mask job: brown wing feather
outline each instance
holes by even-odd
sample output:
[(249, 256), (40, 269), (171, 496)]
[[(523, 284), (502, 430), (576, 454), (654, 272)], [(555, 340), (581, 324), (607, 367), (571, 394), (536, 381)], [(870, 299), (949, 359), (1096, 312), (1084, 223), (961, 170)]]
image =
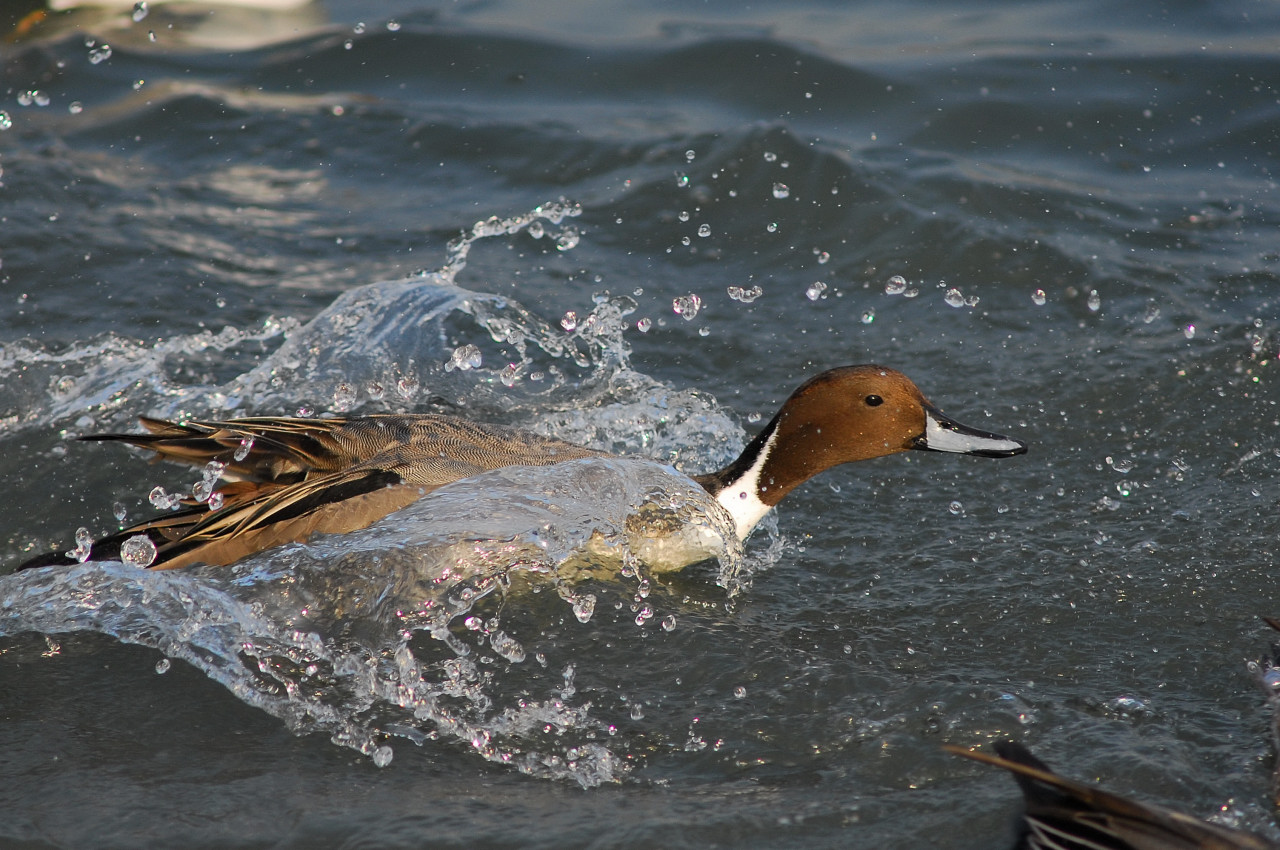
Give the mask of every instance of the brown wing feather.
[(183, 540), (186, 545), (182, 551), (162, 559), (158, 557), (153, 569), (173, 569), (200, 562), (217, 566), (230, 564), (256, 552), (288, 543), (304, 542), (317, 533), (343, 533), (364, 528), (381, 518), (416, 501), (422, 494), (420, 488), (409, 486), (391, 486), (320, 507), (302, 515), (262, 525), (247, 525), (231, 533), (220, 533), (220, 526), (208, 528)]
[[(428, 415), (384, 415), (342, 419), (248, 418), (235, 420), (173, 422), (145, 417), (140, 420), (149, 433), (92, 435), (81, 439), (124, 442), (155, 452), (159, 458), (202, 467), (213, 459), (224, 463), (223, 506), (214, 511), (196, 504), (180, 512), (137, 524), (102, 541), (93, 556), (117, 557), (123, 541), (136, 534), (146, 534), (158, 547), (153, 569), (168, 569), (198, 562), (222, 565), (271, 546), (303, 541), (315, 533), (340, 533), (363, 528), (442, 485), (494, 469), (514, 465), (544, 465), (605, 454), (569, 443), (502, 426), (478, 424), (450, 416)], [(234, 459), (248, 438), (253, 444), (243, 460)]]
[[(448, 416), (424, 414), (420, 415), (383, 415), (344, 419), (249, 418), (225, 421), (192, 421), (177, 423), (143, 417), (141, 421), (150, 433), (87, 435), (84, 440), (125, 442), (155, 452), (164, 459), (201, 467), (214, 459), (227, 464), (223, 474), (224, 480), (292, 483), (312, 474), (334, 472), (379, 458), (380, 462), (421, 469), (426, 477), (438, 476), (454, 462), (477, 471), (517, 464), (543, 464), (603, 454), (567, 442), (501, 426), (480, 424)], [(252, 438), (252, 448), (242, 461), (233, 458), (246, 438)], [(440, 473), (425, 470), (440, 463)]]

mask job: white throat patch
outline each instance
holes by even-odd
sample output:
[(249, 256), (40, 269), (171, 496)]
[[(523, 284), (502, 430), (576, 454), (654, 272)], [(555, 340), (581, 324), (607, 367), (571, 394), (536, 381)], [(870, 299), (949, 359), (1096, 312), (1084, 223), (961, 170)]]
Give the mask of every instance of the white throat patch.
[(737, 535), (740, 540), (744, 540), (771, 508), (759, 498), (759, 488), (762, 469), (772, 450), (777, 436), (776, 430), (769, 438), (751, 467), (737, 480), (730, 483), (719, 492), (717, 499), (733, 518)]

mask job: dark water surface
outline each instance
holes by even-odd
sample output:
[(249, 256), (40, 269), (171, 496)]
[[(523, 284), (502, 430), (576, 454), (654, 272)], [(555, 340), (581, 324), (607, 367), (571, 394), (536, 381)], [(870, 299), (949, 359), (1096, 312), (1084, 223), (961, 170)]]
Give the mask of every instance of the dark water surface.
[[(1008, 778), (940, 751), (1013, 736), (1070, 777), (1280, 838), (1267, 799), (1272, 762), (1264, 705), (1244, 666), (1268, 650), (1259, 614), (1277, 615), (1280, 296), (1280, 6), (1260, 3), (817, 3), (361, 3), (350, 0), (269, 12), (210, 6), (54, 14), (4, 43), (0, 195), (0, 484), (7, 495), (0, 572), (42, 549), (149, 515), (148, 491), (189, 487), (193, 475), (75, 435), (130, 428), (134, 417), (442, 410), (524, 425), (697, 473), (723, 464), (804, 377), (838, 364), (874, 361), (902, 369), (956, 419), (1027, 440), (1027, 456), (1002, 461), (917, 453), (836, 469), (799, 490), (742, 552), (664, 579), (634, 564), (578, 585), (538, 576), (645, 502), (709, 524), (701, 497), (663, 467), (638, 459), (474, 480), (361, 533), (265, 553), (231, 569), (144, 573), (110, 562), (0, 576), (0, 845), (28, 847), (997, 847), (1005, 840), (1016, 794)], [(510, 220), (451, 250), (448, 241), (493, 216)]]

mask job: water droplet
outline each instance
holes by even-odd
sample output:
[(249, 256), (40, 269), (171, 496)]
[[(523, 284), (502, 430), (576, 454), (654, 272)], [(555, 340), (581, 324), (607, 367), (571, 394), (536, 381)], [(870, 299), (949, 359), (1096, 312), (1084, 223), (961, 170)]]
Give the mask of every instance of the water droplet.
[(688, 162), (694, 161), (696, 154), (695, 150), (690, 149), (685, 152), (685, 157)]
[(669, 632), (674, 630), (678, 621), (674, 614), (669, 614), (662, 619), (661, 626), (663, 630)]
[(1160, 315), (1160, 308), (1152, 301), (1147, 304), (1143, 317), (1143, 322), (1149, 324), (1155, 321)]
[(232, 458), (238, 463), (246, 459), (253, 447), (255, 438), (251, 434), (242, 438)]
[(0, 109), (0, 130), (9, 130), (12, 126), (12, 119), (8, 112)]
[(355, 405), (357, 398), (357, 391), (351, 384), (341, 383), (335, 388), (333, 399), (333, 410), (340, 413), (349, 411)]
[(127, 516), (127, 507), (121, 502), (117, 502), (112, 503), (112, 512), (117, 522), (124, 524)]
[(944, 296), (945, 303), (954, 308), (958, 308), (964, 306), (964, 298), (960, 290), (953, 288), (949, 288), (946, 292)]
[(637, 703), (632, 703), (630, 711), (630, 715), (632, 719), (640, 719), (644, 717), (644, 712), (642, 706)]
[(526, 657), (526, 652), (520, 642), (501, 631), (495, 631), (490, 638), (490, 643), (495, 652), (512, 663), (522, 663)]
[(309, 405), (303, 405), (296, 409), (295, 416), (299, 418), (309, 418), (315, 415), (315, 409)]
[(397, 32), (401, 29), (401, 25), (398, 21), (392, 20), (388, 20), (386, 23), (386, 29), (391, 32)]
[(381, 382), (373, 381), (366, 386), (366, 391), (371, 400), (377, 401), (382, 399), (385, 394), (385, 387)]
[(814, 253), (819, 264), (826, 264), (830, 261), (830, 256), (829, 252), (819, 250), (815, 248)]
[(867, 324), (871, 324), (875, 318), (875, 313), (873, 309), (869, 309), (862, 313), (861, 318), (862, 323)]
[(775, 162), (777, 159), (777, 155), (772, 152), (767, 151), (763, 153), (763, 157), (766, 162)]
[(1130, 459), (1122, 459), (1116, 460), (1111, 457), (1107, 457), (1105, 462), (1117, 472), (1125, 474), (1132, 470), (1135, 465), (1134, 461)]
[(212, 494), (213, 488), (213, 484), (207, 480), (202, 480), (193, 484), (192, 489), (192, 495), (195, 500), (202, 503), (207, 501)]
[(678, 187), (683, 188), (687, 187), (690, 182), (688, 175), (681, 172), (675, 172), (676, 181)]
[(1184, 331), (1183, 331), (1185, 338), (1189, 340), (1194, 338), (1196, 333), (1196, 328), (1194, 324), (1189, 324), (1185, 326)]
[(701, 307), (701, 300), (699, 296), (695, 294), (677, 297), (673, 301), (673, 310), (677, 315), (681, 315), (686, 321), (690, 321), (696, 317)]
[(92, 550), (93, 539), (87, 528), (82, 527), (77, 529), (75, 536), (76, 547), (65, 554), (80, 563), (86, 562), (89, 558)]
[(886, 283), (884, 291), (888, 295), (900, 295), (907, 289), (907, 280), (902, 275), (893, 275)]
[(745, 303), (751, 303), (758, 299), (763, 293), (762, 288), (757, 285), (747, 289), (735, 286), (729, 286), (727, 290), (729, 297), (733, 300)]
[(90, 63), (96, 65), (110, 58), (112, 54), (112, 50), (110, 46), (105, 44), (91, 48), (88, 54), (88, 59)]
[(766, 227), (767, 232), (772, 233), (777, 232), (778, 228), (778, 224), (775, 222), (770, 222)]
[(817, 281), (810, 285), (805, 292), (806, 297), (811, 301), (817, 301), (822, 297), (827, 288), (827, 284), (821, 281)]
[(652, 320), (646, 317), (636, 321), (636, 329), (642, 333), (646, 333), (652, 328)]
[(557, 250), (562, 251), (569, 251), (579, 244), (581, 237), (579, 232), (576, 228), (566, 226), (555, 236), (555, 242)]
[(504, 386), (509, 388), (514, 386), (517, 382), (520, 376), (521, 366), (515, 363), (509, 363), (500, 373), (499, 377)]
[(215, 491), (210, 496), (207, 502), (210, 511), (218, 511), (223, 507), (225, 500), (224, 492), (219, 491)]
[(1088, 309), (1092, 312), (1099, 312), (1101, 305), (1101, 300), (1100, 296), (1096, 290), (1091, 290), (1086, 301)]
[(698, 226), (697, 235), (702, 238), (708, 238), (711, 234), (711, 228), (709, 224), (704, 223)]
[(404, 400), (411, 400), (417, 395), (420, 385), (417, 377), (413, 375), (406, 375), (401, 377), (397, 380), (396, 387), (397, 394), (401, 396)]
[(573, 612), (580, 623), (587, 623), (593, 615), (597, 600), (596, 595), (588, 593), (580, 596), (573, 596), (570, 601)]
[(394, 754), (391, 747), (385, 745), (375, 748), (372, 754), (372, 760), (375, 766), (381, 768), (387, 767), (392, 761)]
[(532, 237), (536, 239), (541, 239), (545, 234), (545, 228), (541, 221), (532, 221), (527, 228), (527, 233)]
[(733, 690), (733, 694), (735, 699), (742, 699), (746, 697), (747, 691), (744, 686), (736, 686)]
[(482, 353), (478, 347), (472, 344), (464, 344), (453, 351), (449, 362), (444, 365), (447, 372), (456, 369), (460, 371), (466, 371), (480, 367), (482, 363)]
[(948, 506), (948, 511), (953, 515), (960, 516), (964, 514), (964, 508), (963, 503), (957, 500), (952, 500)]
[(646, 622), (648, 620), (653, 617), (654, 613), (651, 607), (647, 605), (642, 606), (635, 619), (636, 626), (643, 626)]
[(786, 184), (779, 182), (775, 182), (772, 187), (772, 195), (777, 199), (784, 199), (790, 196), (790, 192), (789, 188)]
[(571, 333), (577, 329), (578, 323), (578, 317), (575, 311), (567, 311), (562, 319), (560, 323), (566, 332)]
[(147, 2), (144, 0), (140, 0), (134, 4), (132, 15), (132, 20), (135, 22), (139, 22), (146, 18), (149, 11)]
[(366, 29), (366, 24), (363, 22), (357, 22), (353, 28), (353, 32), (358, 35), (365, 33)]
[(1043, 306), (1047, 300), (1046, 292), (1042, 289), (1036, 289), (1032, 294), (1033, 303), (1039, 306)]
[(125, 541), (120, 550), (121, 559), (124, 563), (139, 567), (146, 567), (153, 563), (157, 554), (156, 546), (147, 536), (140, 534), (131, 537)]

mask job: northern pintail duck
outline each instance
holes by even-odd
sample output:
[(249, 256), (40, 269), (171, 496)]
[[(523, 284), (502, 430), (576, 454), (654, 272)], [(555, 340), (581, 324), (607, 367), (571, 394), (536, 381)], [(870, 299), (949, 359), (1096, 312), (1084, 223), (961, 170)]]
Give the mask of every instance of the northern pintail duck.
[[(121, 441), (156, 452), (160, 458), (200, 466), (215, 461), (224, 465), (215, 498), (132, 526), (92, 544), (90, 558), (119, 559), (123, 543), (140, 534), (157, 548), (150, 568), (167, 569), (198, 563), (224, 565), (271, 546), (304, 541), (314, 534), (348, 532), (365, 527), (446, 484), (491, 470), (514, 465), (542, 466), (608, 454), (523, 430), (431, 414), (391, 414), (331, 419), (262, 418), (175, 422), (142, 418), (147, 434), (91, 434), (83, 440)], [(693, 478), (730, 513), (739, 539), (745, 539), (764, 516), (798, 485), (832, 466), (916, 449), (999, 458), (1022, 454), (1027, 448), (1021, 441), (961, 425), (936, 410), (907, 376), (883, 366), (863, 365), (831, 369), (802, 384), (735, 461), (723, 469)], [(658, 571), (678, 569), (709, 554), (668, 555), (667, 563), (649, 565)], [(70, 554), (52, 553), (27, 561), (22, 568), (76, 562)]]
[(1024, 813), (1014, 850), (1183, 850), (1277, 850), (1276, 845), (1253, 834), (1221, 826), (1157, 806), (1139, 803), (1103, 790), (1058, 776), (1022, 745), (1008, 740), (994, 743), (995, 755), (947, 745), (947, 751), (1008, 770), (1014, 776), (1024, 796)]

